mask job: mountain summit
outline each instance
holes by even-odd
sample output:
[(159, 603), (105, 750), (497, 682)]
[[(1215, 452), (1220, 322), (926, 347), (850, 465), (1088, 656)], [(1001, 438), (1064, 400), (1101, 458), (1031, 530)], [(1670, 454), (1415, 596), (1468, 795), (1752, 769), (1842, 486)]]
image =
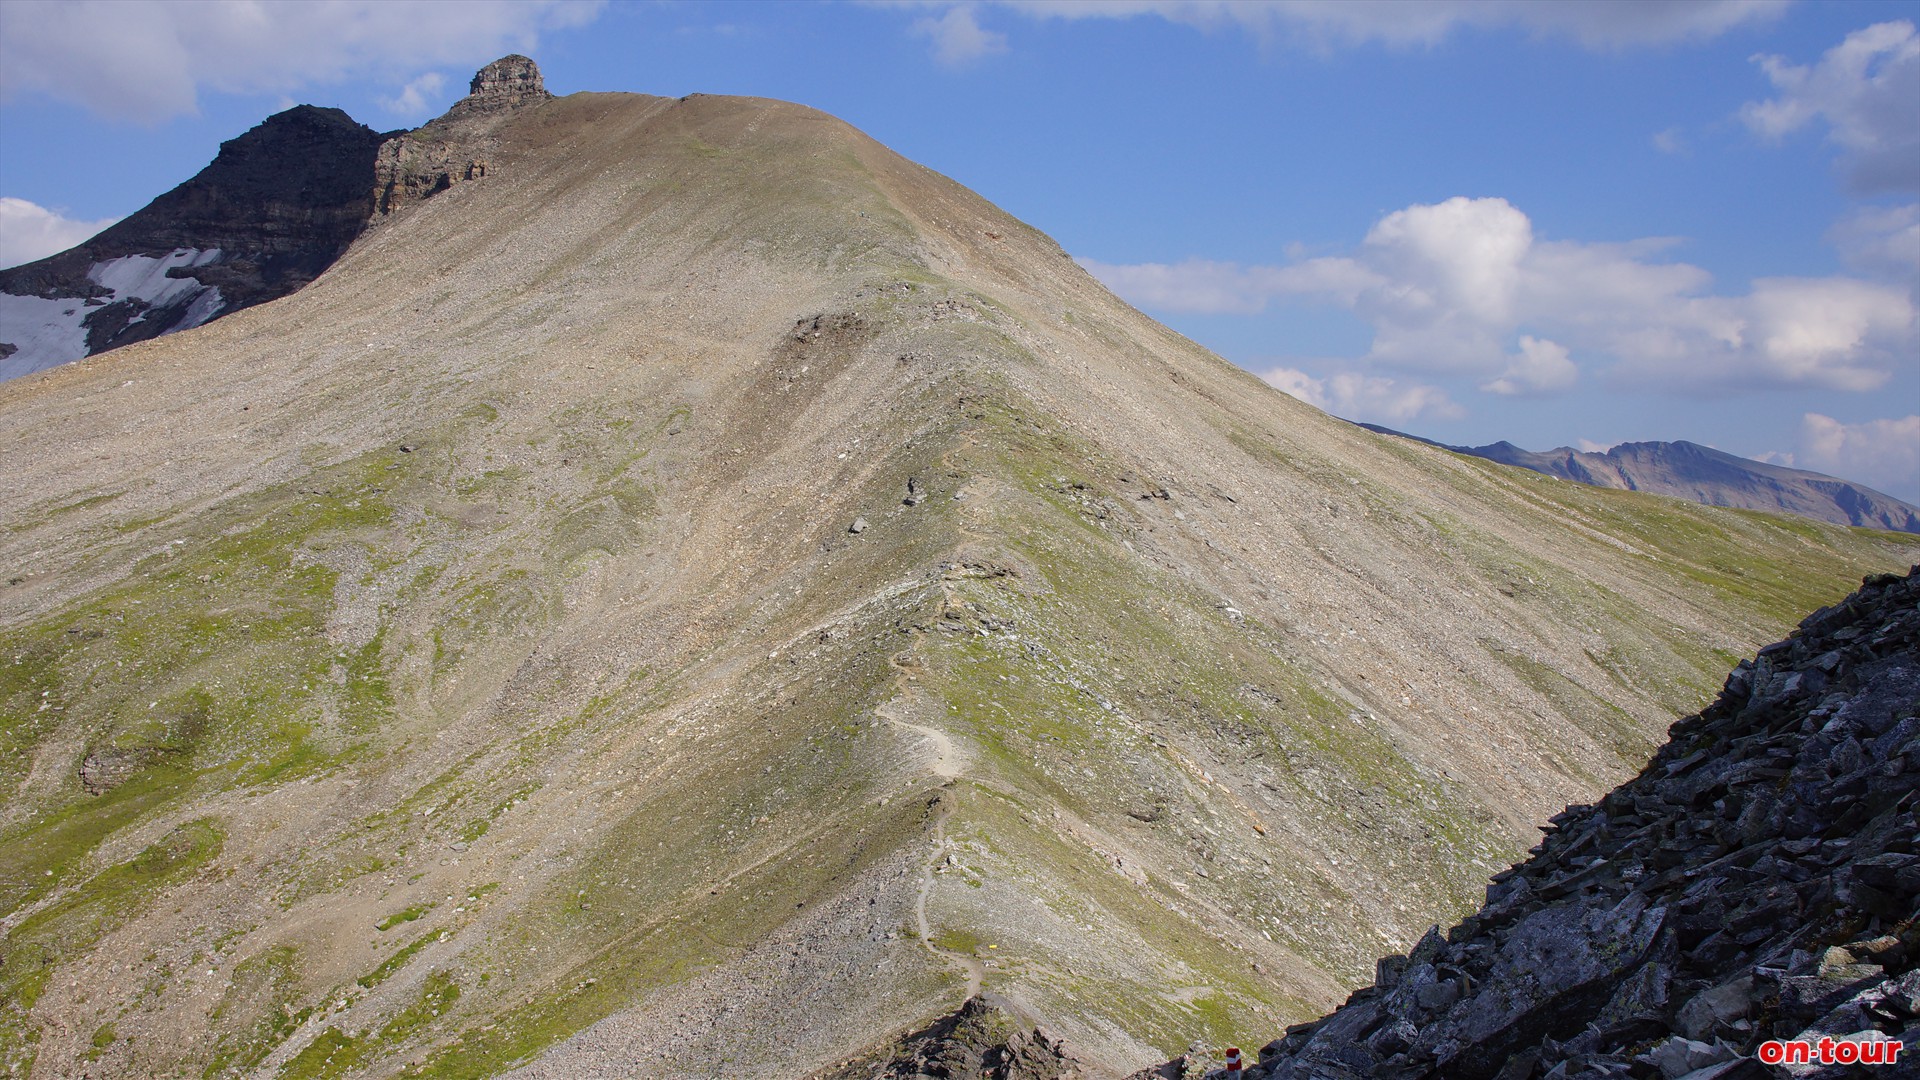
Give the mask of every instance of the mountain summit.
[(497, 112), (545, 102), (553, 97), (545, 89), (543, 77), (536, 63), (525, 55), (511, 54), (489, 64), (476, 73), (470, 83), (469, 95), (454, 105), (448, 115), (454, 117), (475, 113)]
[[(380, 149), (392, 180), (349, 249), (300, 291), (185, 331), (0, 384), (0, 559), (0, 718), (0, 1061), (28, 1076), (802, 1076), (860, 1060), (931, 1026), (1000, 1040), (997, 1015), (1046, 1026), (1024, 1051), (1115, 1073), (1320, 1014), (1428, 928), (1467, 912), (1548, 815), (1637, 771), (1670, 717), (1699, 709), (1733, 662), (1868, 572), (1910, 565), (1920, 547), (1877, 534), (1574, 485), (1362, 431), (1283, 395), (1113, 298), (1045, 235), (826, 114), (761, 98), (583, 93), (445, 117)], [(983, 991), (1008, 1010), (956, 1012)]]

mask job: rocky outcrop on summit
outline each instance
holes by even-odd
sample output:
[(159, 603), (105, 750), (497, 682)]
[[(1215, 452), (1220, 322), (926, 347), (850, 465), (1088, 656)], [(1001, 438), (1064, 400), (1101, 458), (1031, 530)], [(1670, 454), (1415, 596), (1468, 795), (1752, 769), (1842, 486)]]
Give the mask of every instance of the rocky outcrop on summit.
[(85, 243), (44, 259), (0, 272), (0, 342), (0, 378), (9, 378), (182, 329), (291, 293), (318, 276), (354, 241), (371, 217), (374, 157), (384, 137), (339, 110), (302, 105), (275, 115), (222, 146), (215, 160), (198, 174)]
[(481, 113), (502, 112), (526, 105), (543, 103), (554, 96), (545, 90), (543, 77), (535, 61), (521, 54), (511, 54), (487, 65), (478, 71), (470, 82), (470, 94), (454, 105), (447, 114), (450, 119)]
[(1285, 1080), (1381, 1078), (1476, 1080), (1618, 1076), (1732, 1080), (1773, 1076), (1844, 1077), (1856, 1066), (1782, 1067), (1760, 1065), (1755, 1050), (1767, 1039), (1899, 1040), (1901, 1065), (1920, 1059), (1920, 856), (1916, 848), (1916, 778), (1920, 776), (1920, 567), (1907, 577), (1871, 576), (1852, 598), (1808, 617), (1794, 635), (1741, 663), (1712, 707), (1673, 726), (1670, 740), (1638, 777), (1593, 806), (1574, 806), (1554, 818), (1533, 860), (1495, 876), (1484, 908), (1442, 937), (1435, 928), (1408, 954), (1379, 961), (1375, 986), (1356, 992), (1342, 1008), (1269, 1044), (1249, 1076)]
[(397, 135), (380, 146), (375, 173), (375, 209), (381, 217), (438, 194), (457, 183), (478, 179), (486, 174), (497, 147), (493, 131), (506, 116), (522, 108), (541, 104), (552, 99), (536, 63), (526, 56), (515, 54), (496, 60), (480, 70), (471, 81), (469, 95), (453, 105), (446, 114), (419, 129)]
[(1482, 446), (1450, 446), (1371, 424), (1359, 424), (1369, 430), (1424, 442), (1458, 452), (1592, 486), (1650, 492), (1712, 506), (1791, 513), (1839, 524), (1920, 534), (1920, 508), (1865, 486), (1824, 474), (1743, 458), (1687, 441), (1624, 442), (1604, 452), (1586, 452), (1563, 446), (1546, 452), (1530, 451), (1504, 441)]

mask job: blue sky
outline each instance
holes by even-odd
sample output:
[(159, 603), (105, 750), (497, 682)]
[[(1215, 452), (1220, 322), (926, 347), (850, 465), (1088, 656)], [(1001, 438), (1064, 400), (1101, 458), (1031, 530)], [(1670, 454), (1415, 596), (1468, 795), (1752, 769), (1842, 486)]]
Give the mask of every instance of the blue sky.
[(465, 0), (305, 3), (0, 2), (0, 262), (21, 261), (71, 243), (198, 171), (224, 140), (297, 101), (338, 106), (378, 130), (418, 125), (457, 99), (475, 67), (509, 50), (535, 56), (553, 89), (758, 94), (816, 105), (972, 188), (1050, 234), (1135, 305), (1279, 386), (1336, 412), (1451, 442), (1600, 447), (1631, 439), (1686, 439), (1848, 477), (1920, 503), (1920, 3), (1801, 3), (1209, 2), (1110, 0), (949, 3), (484, 3)]

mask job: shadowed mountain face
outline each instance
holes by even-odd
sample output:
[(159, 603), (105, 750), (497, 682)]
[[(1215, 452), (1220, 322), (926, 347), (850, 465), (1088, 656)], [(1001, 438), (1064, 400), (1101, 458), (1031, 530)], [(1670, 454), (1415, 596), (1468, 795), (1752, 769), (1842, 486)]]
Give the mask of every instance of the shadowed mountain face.
[(512, 54), (483, 68), (448, 114), (416, 132), (375, 133), (337, 109), (297, 105), (223, 145), (215, 161), (190, 180), (81, 245), (42, 260), (0, 272), (0, 380), (31, 373), (121, 346), (200, 326), (218, 317), (290, 294), (323, 273), (374, 219), (485, 174), (492, 130), (505, 112), (550, 99), (537, 66), (527, 57)]
[[(1442, 448), (1590, 485), (1668, 495), (1706, 505), (1792, 513), (1840, 524), (1920, 534), (1920, 509), (1870, 488), (1819, 473), (1783, 467), (1736, 456), (1687, 441), (1622, 443), (1602, 453), (1577, 451), (1567, 446), (1544, 452), (1528, 451), (1504, 441), (1481, 447), (1446, 446)], [(1419, 438), (1375, 425), (1360, 424), (1369, 430), (1409, 438)]]
[(291, 297), (0, 387), (2, 556), (0, 724), (0, 1055), (29, 1075), (388, 1076), (804, 1075), (911, 1042), (981, 990), (1017, 1009), (1019, 1032), (984, 1014), (950, 1050), (1126, 1071), (1202, 1039), (1236, 1041), (1321, 1012), (1429, 926), (1467, 911), (1548, 814), (1637, 770), (1670, 716), (1700, 707), (1734, 661), (1871, 570), (1907, 566), (1918, 549), (1881, 534), (1572, 485), (1360, 431), (1280, 394), (1112, 298), (1045, 236), (824, 114), (765, 99), (529, 94), (440, 147), (432, 124), (395, 149), (403, 176), (448, 167), (431, 199), (401, 198), (324, 274)]
[(286, 295), (322, 273), (365, 227), (372, 209), (374, 160), (383, 138), (338, 110), (299, 106), (276, 115), (222, 146), (218, 158), (199, 174), (83, 244), (40, 261), (0, 272), (0, 341), (12, 346), (0, 360), (0, 378), (13, 377), (204, 323), (215, 317)]

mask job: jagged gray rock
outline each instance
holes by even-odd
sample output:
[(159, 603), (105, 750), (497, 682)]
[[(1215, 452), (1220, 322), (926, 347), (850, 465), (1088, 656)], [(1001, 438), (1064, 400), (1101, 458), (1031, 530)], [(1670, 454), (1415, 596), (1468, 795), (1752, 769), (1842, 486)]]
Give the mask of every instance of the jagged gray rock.
[(1920, 784), (1920, 567), (1905, 576), (1871, 576), (1850, 599), (1805, 618), (1796, 633), (1737, 666), (1713, 706), (1672, 726), (1669, 741), (1638, 777), (1593, 806), (1575, 806), (1554, 817), (1533, 859), (1494, 877), (1484, 907), (1444, 935), (1432, 931), (1406, 956), (1380, 960), (1377, 981), (1321, 1021), (1296, 1026), (1262, 1050), (1254, 1080), (1529, 1080), (1534, 1077), (1843, 1078), (1867, 1067), (1832, 1064), (1790, 1068), (1760, 1064), (1755, 1051), (1767, 1039), (1898, 1040), (1904, 1048), (1899, 1066), (1857, 1074), (1917, 1076), (1920, 1055), (1920, 864), (1915, 813)]
[[(487, 173), (495, 149), (494, 129), (510, 112), (553, 99), (534, 60), (516, 53), (490, 63), (472, 78), (469, 95), (421, 130), (375, 133), (337, 109), (295, 106), (223, 145), (214, 162), (191, 179), (83, 244), (33, 263), (0, 271), (0, 292), (49, 301), (0, 326), (0, 379), (15, 377), (193, 326), (296, 291), (325, 271), (372, 221)], [(138, 286), (103, 284), (140, 277), (137, 256), (160, 262)]]
[(469, 95), (454, 105), (446, 115), (456, 118), (473, 114), (499, 112), (546, 101), (553, 97), (545, 88), (543, 76), (535, 62), (531, 58), (518, 54), (511, 54), (490, 63), (478, 71), (471, 80)]
[(493, 134), (500, 121), (515, 111), (551, 100), (536, 62), (522, 55), (512, 54), (484, 66), (471, 80), (469, 95), (453, 105), (446, 114), (415, 130), (397, 135), (381, 144), (374, 170), (375, 211), (382, 218), (431, 197), (456, 185), (486, 176), (498, 144)]
[(1066, 1043), (1041, 1028), (1012, 1003), (991, 993), (970, 997), (958, 1010), (878, 1051), (841, 1064), (816, 1076), (815, 1080), (1061, 1080), (1078, 1080), (1091, 1074)]

